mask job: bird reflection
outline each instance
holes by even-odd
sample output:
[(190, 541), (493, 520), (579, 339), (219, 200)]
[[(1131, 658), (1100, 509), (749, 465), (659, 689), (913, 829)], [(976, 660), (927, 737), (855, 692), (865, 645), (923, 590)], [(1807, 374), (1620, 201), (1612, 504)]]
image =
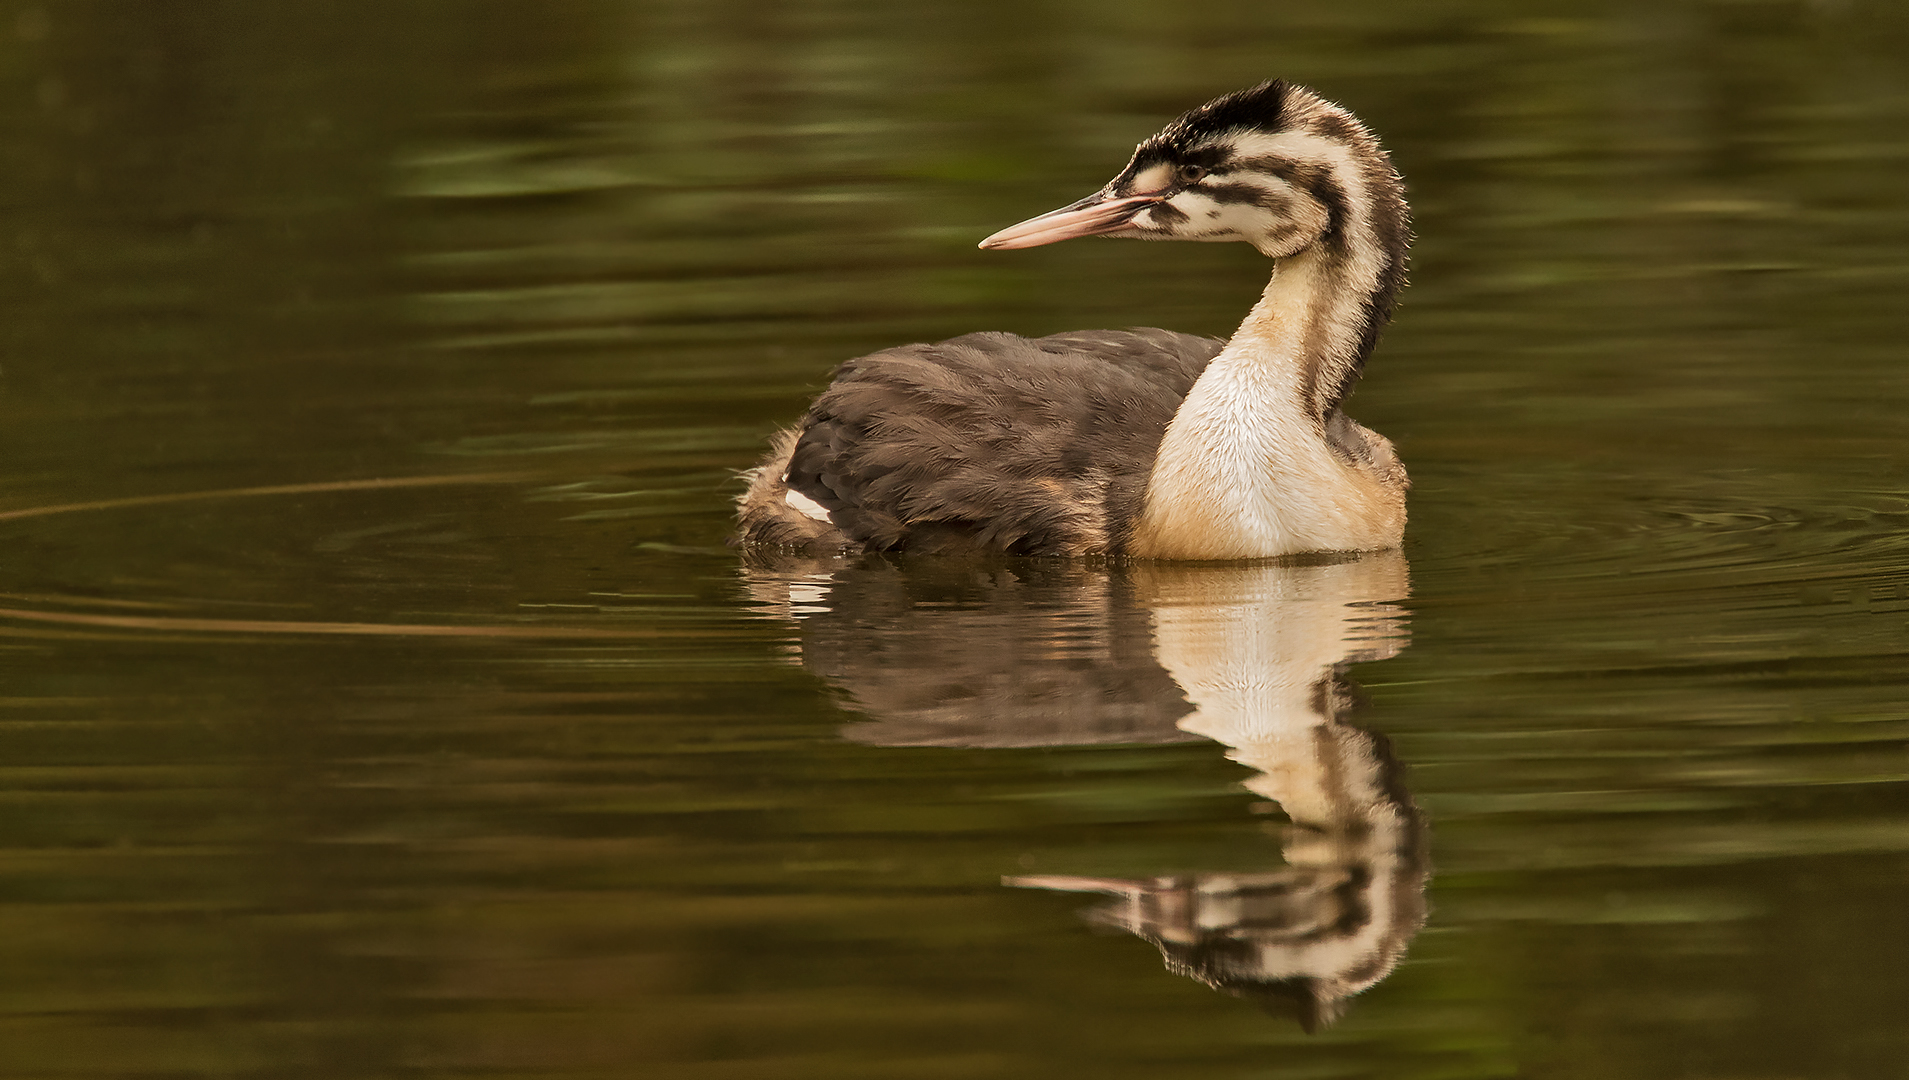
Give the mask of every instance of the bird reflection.
[(1004, 878), (1009, 886), (1103, 894), (1109, 898), (1088, 917), (1155, 943), (1171, 970), (1293, 1014), (1308, 1031), (1327, 1025), (1343, 1014), (1347, 999), (1388, 975), (1424, 921), (1428, 834), (1385, 738), (1346, 722), (1357, 692), (1341, 673), (1349, 663), (1386, 659), (1405, 648), (1406, 562), (1395, 552), (1330, 563), (1230, 566), (1144, 564), (1121, 568), (1038, 562), (961, 566), (944, 561), (903, 567), (881, 560), (785, 563), (748, 569), (750, 591), (772, 613), (801, 625), (801, 663), (842, 691), (868, 720), (844, 728), (848, 739), (883, 746), (1016, 747), (1212, 740), (1256, 774), (1244, 784), (1290, 819), (1281, 829), (1283, 864), (1260, 872), (1196, 872), (1137, 878), (1036, 875)]

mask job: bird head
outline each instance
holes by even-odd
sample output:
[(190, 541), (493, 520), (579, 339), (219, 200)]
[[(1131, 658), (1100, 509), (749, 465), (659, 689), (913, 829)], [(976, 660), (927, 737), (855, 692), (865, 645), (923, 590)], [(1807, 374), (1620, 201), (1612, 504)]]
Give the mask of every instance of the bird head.
[(1102, 189), (1080, 201), (997, 232), (979, 243), (983, 249), (1021, 249), (1089, 235), (1161, 240), (1246, 241), (1271, 258), (1289, 257), (1324, 241), (1354, 247), (1402, 250), (1410, 235), (1401, 182), (1375, 138), (1350, 113), (1302, 87), (1276, 80), (1220, 97), (1188, 112), (1138, 145), (1128, 165)]

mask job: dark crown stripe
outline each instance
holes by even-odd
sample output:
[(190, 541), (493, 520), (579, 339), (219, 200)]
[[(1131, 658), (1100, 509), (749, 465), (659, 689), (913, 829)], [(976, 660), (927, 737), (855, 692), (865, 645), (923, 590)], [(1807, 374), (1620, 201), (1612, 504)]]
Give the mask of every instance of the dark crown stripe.
[(1199, 142), (1232, 132), (1251, 130), (1273, 132), (1282, 130), (1290, 86), (1282, 80), (1272, 80), (1247, 89), (1228, 94), (1185, 113), (1144, 144), (1143, 149), (1155, 147), (1172, 152), (1190, 150)]

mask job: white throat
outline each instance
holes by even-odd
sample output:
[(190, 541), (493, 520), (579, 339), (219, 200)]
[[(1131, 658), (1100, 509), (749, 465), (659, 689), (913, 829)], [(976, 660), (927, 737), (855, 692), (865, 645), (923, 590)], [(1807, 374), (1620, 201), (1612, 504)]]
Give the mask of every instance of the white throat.
[(1263, 295), (1224, 350), (1210, 362), (1165, 431), (1151, 474), (1145, 504), (1127, 548), (1135, 557), (1206, 560), (1253, 559), (1306, 552), (1372, 550), (1395, 547), (1401, 539), (1404, 517), (1403, 484), (1347, 459), (1328, 442), (1319, 410), (1323, 383), (1335, 377), (1333, 361), (1357, 340), (1365, 293), (1348, 285), (1330, 256), (1315, 247), (1279, 261)]

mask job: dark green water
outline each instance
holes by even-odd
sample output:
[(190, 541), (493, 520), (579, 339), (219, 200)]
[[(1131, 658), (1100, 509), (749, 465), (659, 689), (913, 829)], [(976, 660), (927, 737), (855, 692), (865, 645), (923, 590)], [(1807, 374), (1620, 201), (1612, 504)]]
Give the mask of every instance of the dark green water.
[[(1909, 407), (1901, 373), (1909, 236), (1909, 9), (1887, 1), (933, 4), (417, 0), (406, 4), (0, 1), (0, 1076), (43, 1078), (233, 1076), (1866, 1078), (1909, 1076)], [(1016, 254), (974, 251), (979, 236), (1095, 189), (1160, 122), (1209, 96), (1278, 74), (1312, 84), (1368, 119), (1412, 183), (1419, 235), (1412, 289), (1349, 411), (1397, 443), (1416, 480), (1405, 559), (1295, 568), (1123, 571), (1040, 563), (745, 568), (723, 544), (739, 471), (846, 356), (972, 330), (1149, 325), (1226, 334), (1264, 283), (1264, 260), (1239, 246), (1078, 243)], [(1346, 974), (1332, 1007), (1209, 988), (1242, 973)], [(1319, 927), (1341, 906), (1369, 913), (1378, 963)]]

